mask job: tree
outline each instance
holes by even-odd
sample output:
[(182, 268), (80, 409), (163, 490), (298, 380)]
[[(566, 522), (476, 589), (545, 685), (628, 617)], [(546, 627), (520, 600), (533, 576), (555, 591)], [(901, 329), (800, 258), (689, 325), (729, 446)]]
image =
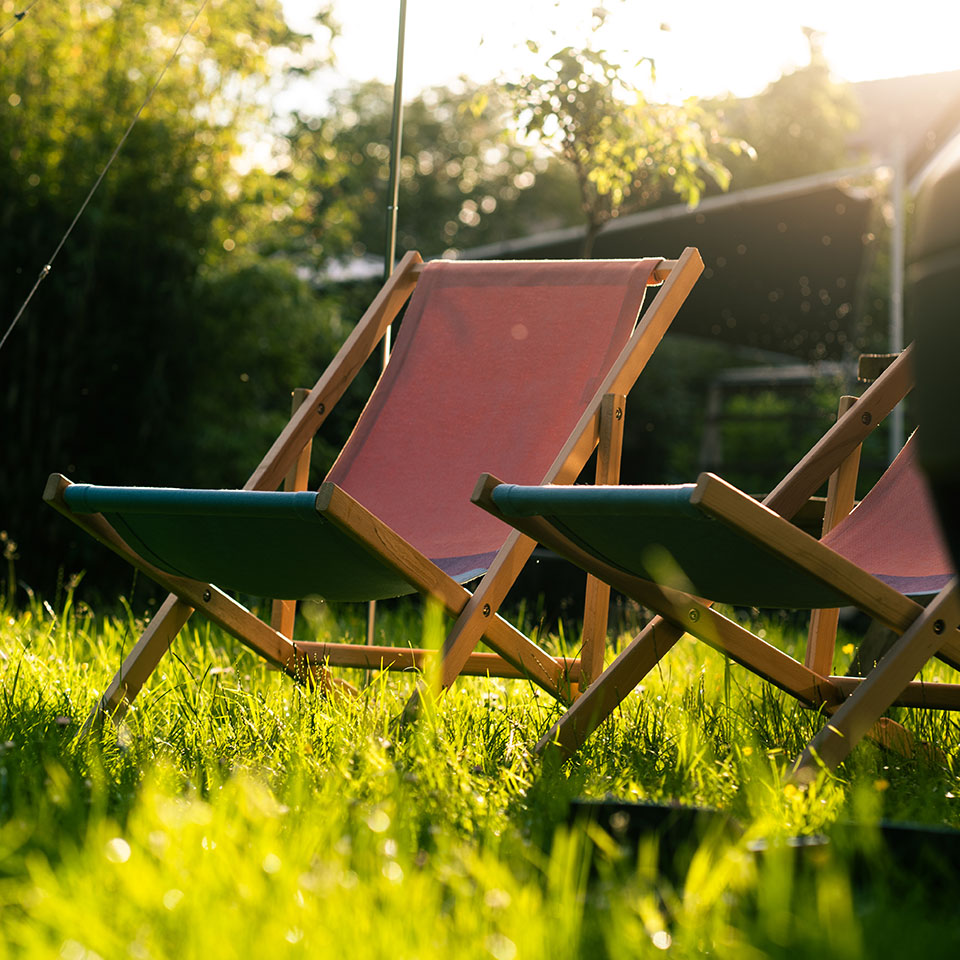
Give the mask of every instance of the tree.
[(808, 65), (784, 74), (753, 98), (739, 99), (728, 96), (705, 104), (732, 135), (741, 137), (755, 147), (755, 157), (733, 157), (729, 163), (733, 183), (739, 188), (771, 183), (841, 167), (850, 161), (849, 134), (859, 125), (856, 103), (848, 86), (834, 80), (823, 52), (819, 33), (805, 29), (811, 57)]
[[(520, 145), (509, 130), (511, 105), (497, 85), (479, 85), (463, 80), (459, 89), (435, 88), (425, 90), (405, 105), (400, 172), (399, 249), (415, 249), (433, 255), (575, 222), (576, 206), (570, 177), (547, 158)], [(305, 194), (284, 235), (285, 249), (314, 264), (324, 257), (382, 253), (390, 157), (391, 89), (377, 82), (354, 85), (334, 93), (328, 112), (322, 117), (297, 116), (288, 137), (279, 178), (296, 182)]]
[[(256, 441), (259, 434), (224, 404), (214, 416), (217, 381), (237, 366), (240, 346), (256, 349), (263, 336), (304, 346), (301, 315), (308, 312), (316, 329), (336, 320), (320, 305), (304, 301), (290, 272), (252, 273), (243, 241), (255, 233), (242, 201), (247, 181), (236, 164), (252, 131), (271, 136), (265, 97), (279, 70), (309, 70), (301, 37), (285, 27), (278, 0), (213, 0), (197, 22), (27, 311), (0, 354), (0, 527), (19, 543), (20, 571), (29, 581), (50, 584), (59, 565), (98, 562), (102, 550), (70, 553), (67, 540), (82, 543), (38, 498), (51, 469), (100, 482), (190, 483), (223, 449), (209, 423), (216, 418)], [(0, 322), (6, 327), (194, 15), (155, 0), (134, 3), (106, 1), (33, 6), (28, 17), (0, 39), (0, 219)], [(259, 277), (260, 286), (272, 288), (280, 312), (253, 317), (267, 296), (227, 296), (227, 289)], [(333, 328), (313, 337), (319, 355), (330, 349)], [(294, 383), (275, 384), (280, 412)], [(285, 366), (276, 373), (282, 380), (297, 373)]]
[(726, 190), (731, 175), (719, 158), (720, 148), (734, 154), (750, 150), (745, 142), (723, 137), (709, 122), (709, 115), (692, 98), (680, 106), (651, 103), (639, 89), (624, 80), (620, 65), (610, 62), (602, 51), (566, 47), (547, 59), (543, 76), (529, 75), (508, 87), (514, 99), (516, 119), (524, 136), (534, 136), (574, 170), (587, 230), (582, 255), (590, 257), (597, 233), (611, 219), (657, 203), (671, 192), (692, 206), (697, 203), (708, 178)]

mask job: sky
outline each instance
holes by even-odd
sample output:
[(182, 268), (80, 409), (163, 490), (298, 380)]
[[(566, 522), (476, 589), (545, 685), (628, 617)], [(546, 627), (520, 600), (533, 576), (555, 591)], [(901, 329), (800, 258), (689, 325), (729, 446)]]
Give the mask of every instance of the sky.
[[(654, 95), (667, 101), (730, 92), (743, 97), (757, 92), (784, 72), (808, 62), (804, 25), (823, 32), (823, 50), (838, 78), (851, 81), (960, 69), (960, 5), (947, 0), (911, 0), (910, 4), (855, 0), (691, 0), (673, 5), (637, 0), (604, 0), (609, 15), (603, 28), (591, 40), (623, 65), (632, 65), (643, 57), (654, 57), (658, 71)], [(514, 76), (542, 65), (545, 55), (568, 45), (583, 45), (590, 37), (591, 14), (599, 0), (407, 0), (404, 91), (407, 98), (425, 87), (453, 82), (463, 73), (477, 81)], [(400, 0), (334, 0), (334, 14), (342, 30), (334, 45), (338, 63), (336, 72), (317, 79), (313, 88), (298, 91), (294, 96), (323, 100), (328, 91), (350, 80), (378, 79), (392, 84), (395, 70)], [(282, 0), (291, 26), (307, 31), (321, 0)], [(540, 45), (541, 55), (534, 55), (526, 45), (529, 39)]]

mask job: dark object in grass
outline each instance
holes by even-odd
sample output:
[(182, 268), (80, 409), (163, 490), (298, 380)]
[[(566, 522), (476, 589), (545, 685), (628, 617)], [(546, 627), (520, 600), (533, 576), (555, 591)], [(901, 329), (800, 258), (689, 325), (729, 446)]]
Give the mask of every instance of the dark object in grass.
[[(837, 824), (830, 832), (829, 840), (838, 850), (849, 854), (855, 886), (867, 885), (879, 871), (885, 881), (904, 886), (904, 892), (922, 890), (925, 896), (932, 898), (945, 897), (955, 900), (960, 884), (960, 873), (957, 868), (960, 858), (960, 831), (944, 826), (886, 822), (881, 821), (876, 827), (845, 823)], [(878, 845), (874, 842), (878, 835), (882, 843)]]
[[(614, 844), (621, 859), (632, 865), (639, 847), (644, 841), (654, 840), (657, 845), (657, 865), (659, 873), (673, 880), (682, 880), (686, 874), (692, 857), (703, 843), (719, 840), (732, 843), (739, 839), (743, 828), (730, 816), (709, 808), (645, 803), (633, 803), (610, 800), (576, 800), (571, 803), (568, 820), (572, 826), (586, 828), (589, 837), (593, 828), (599, 827)], [(595, 854), (591, 864), (591, 873), (596, 873), (598, 858)], [(618, 858), (608, 856), (612, 852), (608, 846), (606, 852), (608, 860)], [(597, 838), (594, 833), (591, 838), (597, 847)]]
[[(877, 881), (915, 892), (921, 888), (926, 895), (955, 897), (960, 886), (960, 831), (942, 826), (880, 821), (876, 826), (839, 822), (825, 834), (790, 837), (780, 840), (753, 840), (747, 848), (761, 860), (782, 849), (794, 851), (796, 869), (815, 870), (838, 861), (848, 866), (854, 887), (862, 889)], [(695, 852), (705, 843), (735, 843), (743, 836), (743, 826), (732, 816), (712, 808), (635, 803), (612, 800), (581, 800), (572, 802), (567, 822), (578, 827), (599, 827), (613, 841), (625, 863), (632, 865), (642, 843), (653, 839), (657, 844), (657, 864), (659, 872), (674, 883), (683, 881)], [(591, 873), (598, 872), (595, 855)]]

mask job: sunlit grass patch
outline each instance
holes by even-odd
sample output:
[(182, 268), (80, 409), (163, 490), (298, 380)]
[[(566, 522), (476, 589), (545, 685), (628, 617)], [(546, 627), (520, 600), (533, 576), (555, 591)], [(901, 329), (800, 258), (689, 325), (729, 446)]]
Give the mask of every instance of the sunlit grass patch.
[[(879, 956), (879, 949), (912, 942), (932, 953), (958, 935), (956, 918), (885, 856), (874, 827), (883, 818), (960, 827), (957, 724), (947, 713), (898, 712), (912, 733), (939, 748), (908, 760), (863, 743), (838, 773), (802, 791), (785, 782), (790, 762), (822, 720), (699, 642), (681, 641), (589, 741), (574, 762), (558, 768), (531, 755), (531, 746), (559, 715), (551, 698), (525, 682), (466, 678), (429, 706), (415, 725), (397, 722), (416, 677), (375, 672), (358, 696), (325, 697), (297, 685), (195, 617), (117, 730), (107, 724), (101, 737), (77, 738), (82, 723), (142, 625), (130, 610), (104, 618), (70, 600), (57, 611), (38, 603), (0, 615), (0, 945), (10, 955), (39, 957), (468, 956), (504, 958), (606, 956)], [(630, 847), (570, 817), (577, 797), (698, 806), (719, 810), (738, 827), (699, 836), (687, 859), (664, 868), (653, 835)], [(393, 642), (418, 644), (439, 625), (412, 605), (382, 612), (380, 630)], [(328, 609), (321, 625), (333, 639), (362, 636), (361, 616)], [(828, 833), (845, 821), (867, 827), (850, 840), (798, 849), (790, 838)], [(778, 645), (800, 644), (787, 623), (758, 623)], [(893, 923), (893, 910), (908, 910), (909, 923)], [(342, 674), (363, 685), (361, 671)]]

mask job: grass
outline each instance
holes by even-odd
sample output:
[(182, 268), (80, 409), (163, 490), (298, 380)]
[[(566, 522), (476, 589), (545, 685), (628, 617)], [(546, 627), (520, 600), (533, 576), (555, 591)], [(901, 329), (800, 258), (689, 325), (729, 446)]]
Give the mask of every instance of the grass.
[[(700, 644), (681, 642), (570, 764), (543, 764), (529, 749), (558, 714), (550, 698), (522, 682), (465, 678), (406, 729), (395, 723), (414, 678), (377, 675), (358, 697), (321, 698), (273, 671), (199, 618), (192, 620), (119, 730), (105, 729), (102, 738), (77, 738), (80, 725), (142, 626), (128, 606), (120, 617), (99, 617), (68, 594), (58, 610), (38, 602), (0, 612), (0, 956), (81, 958), (334, 957), (478, 957), (508, 960), (544, 957), (877, 957), (919, 953), (955, 957), (960, 931), (955, 905), (960, 881), (936, 859), (937, 846), (917, 842), (914, 857), (894, 859), (876, 828), (881, 819), (960, 828), (960, 730), (947, 713), (898, 712), (908, 730), (937, 747), (906, 760), (865, 742), (839, 772), (802, 792), (784, 783), (789, 764), (822, 720)], [(737, 822), (710, 820), (677, 849), (658, 848), (655, 834), (631, 842), (570, 815), (575, 798), (612, 798), (715, 808)], [(381, 614), (382, 630), (393, 643), (435, 641), (441, 623), (412, 604)], [(357, 615), (316, 608), (298, 628), (326, 636), (360, 636)], [(767, 621), (767, 638), (792, 651), (798, 632), (789, 621)], [(797, 849), (786, 838), (830, 832), (833, 842)]]

